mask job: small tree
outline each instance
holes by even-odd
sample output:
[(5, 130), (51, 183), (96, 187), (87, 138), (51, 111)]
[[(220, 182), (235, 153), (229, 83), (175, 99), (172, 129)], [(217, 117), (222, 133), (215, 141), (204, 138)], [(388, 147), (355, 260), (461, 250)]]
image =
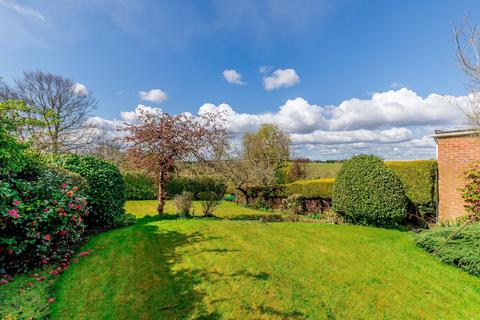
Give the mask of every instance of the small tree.
[(215, 146), (224, 144), (228, 136), (223, 126), (220, 114), (216, 113), (210, 113), (194, 116), (184, 114), (174, 115), (158, 112), (151, 112), (141, 111), (139, 115), (140, 123), (127, 123), (124, 129), (127, 133), (124, 140), (128, 144), (127, 155), (132, 166), (146, 170), (158, 184), (158, 214), (163, 216), (166, 196), (165, 188), (177, 164), (182, 161), (204, 161), (209, 159), (214, 151)]
[(199, 193), (199, 196), (204, 217), (214, 217), (213, 213), (220, 203), (222, 199), (223, 195), (213, 191), (204, 191)]

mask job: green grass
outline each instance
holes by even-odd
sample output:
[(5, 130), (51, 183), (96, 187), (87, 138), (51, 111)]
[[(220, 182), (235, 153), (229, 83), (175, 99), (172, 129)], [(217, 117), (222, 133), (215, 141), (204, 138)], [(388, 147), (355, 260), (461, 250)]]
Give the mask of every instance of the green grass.
[(343, 163), (316, 163), (312, 162), (306, 164), (305, 169), (305, 179), (310, 180), (324, 178), (335, 178)]
[(474, 319), (480, 312), (480, 279), (438, 261), (413, 244), (412, 234), (398, 231), (343, 225), (327, 225), (296, 223), (267, 223), (255, 221), (188, 220), (160, 220), (145, 218), (136, 225), (103, 233), (90, 240), (85, 249), (95, 249), (94, 253), (69, 269), (56, 284), (56, 302), (52, 307), (52, 319), (327, 319)]
[[(214, 213), (216, 217), (228, 219), (253, 219), (271, 215), (273, 213), (260, 211), (236, 205), (234, 202), (222, 201)], [(146, 216), (157, 216), (157, 210), (158, 200), (133, 200), (127, 202), (125, 206), (126, 212), (133, 214), (138, 218), (142, 218)], [(166, 215), (173, 215), (176, 211), (172, 200), (168, 200), (164, 209)], [(193, 208), (196, 216), (201, 216), (202, 214), (201, 205), (199, 201), (193, 201)]]

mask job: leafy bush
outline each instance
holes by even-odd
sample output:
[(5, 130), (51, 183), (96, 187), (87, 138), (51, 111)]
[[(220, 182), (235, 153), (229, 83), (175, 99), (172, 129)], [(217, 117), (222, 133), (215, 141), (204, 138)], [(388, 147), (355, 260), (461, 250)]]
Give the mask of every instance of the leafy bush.
[(189, 217), (190, 215), (190, 211), (192, 206), (192, 202), (193, 196), (190, 192), (185, 191), (180, 194), (177, 194), (174, 199), (174, 203), (177, 210), (177, 213), (184, 217)]
[(477, 217), (477, 219), (480, 218), (480, 161), (476, 161), (469, 169), (465, 170), (465, 177), (467, 181), (466, 185), (462, 191), (462, 196), (466, 203), (465, 207), (468, 213)]
[(302, 195), (298, 194), (295, 194), (291, 195), (285, 199), (283, 199), (282, 203), (285, 210), (287, 210), (292, 214), (296, 215), (303, 214), (304, 212), (303, 204), (302, 199), (303, 201)]
[(466, 227), (461, 231), (452, 239), (445, 243), (446, 239), (450, 237), (452, 233), (457, 232), (459, 226), (451, 227), (439, 227), (420, 233), (416, 238), (417, 245), (423, 248), (444, 262), (461, 268), (474, 275), (480, 276), (480, 222)]
[(226, 185), (221, 181), (214, 179), (210, 177), (176, 177), (170, 181), (167, 185), (166, 190), (168, 195), (172, 197), (185, 191), (192, 193), (194, 200), (200, 200), (200, 192), (210, 191), (216, 194), (224, 194), (226, 190)]
[(423, 220), (430, 220), (435, 217), (436, 197), (437, 161), (433, 160), (419, 160), (417, 161), (386, 161), (385, 163), (387, 167), (392, 169), (402, 182), (406, 196), (409, 201), (409, 211)]
[(206, 217), (212, 217), (213, 215), (214, 210), (217, 208), (221, 201), (223, 196), (223, 192), (221, 193), (217, 193), (213, 191), (202, 191), (198, 195), (201, 202), (202, 212), (205, 218)]
[(87, 180), (89, 188), (88, 198), (91, 209), (91, 213), (86, 220), (87, 226), (105, 227), (109, 227), (113, 226), (115, 217), (120, 217), (125, 214), (124, 207), (126, 195), (124, 179), (117, 167), (109, 163), (94, 157), (88, 156), (80, 156), (71, 154), (57, 157), (51, 160), (66, 169), (75, 172), (79, 174)]
[(116, 227), (123, 227), (135, 224), (137, 222), (136, 217), (134, 214), (126, 213), (123, 215), (119, 216), (115, 216), (114, 219), (113, 226)]
[(72, 254), (72, 247), (79, 242), (85, 226), (82, 220), (89, 215), (86, 198), (82, 191), (72, 183), (82, 180), (75, 175), (69, 176), (67, 172), (55, 170), (51, 171), (45, 170), (35, 180), (29, 181), (17, 179), (4, 180), (0, 182), (0, 273), (24, 271), (36, 266), (53, 262), (62, 262)]
[(339, 172), (333, 191), (333, 209), (338, 212), (344, 215), (349, 222), (366, 225), (383, 226), (392, 226), (397, 224), (406, 217), (407, 200), (400, 180), (391, 169), (387, 168), (382, 160), (376, 156), (362, 155), (358, 155), (345, 162)]
[(157, 199), (157, 186), (148, 175), (142, 172), (134, 171), (124, 172), (123, 174), (125, 182), (125, 186), (128, 200), (153, 200)]

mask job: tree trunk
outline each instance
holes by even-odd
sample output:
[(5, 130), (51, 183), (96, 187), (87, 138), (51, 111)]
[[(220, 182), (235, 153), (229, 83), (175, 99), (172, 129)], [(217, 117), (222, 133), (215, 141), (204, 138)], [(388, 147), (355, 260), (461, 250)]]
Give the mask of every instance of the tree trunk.
[(164, 215), (165, 195), (165, 176), (163, 171), (161, 171), (159, 175), (158, 194), (158, 199), (159, 203), (158, 204), (157, 211), (159, 216), (163, 216)]

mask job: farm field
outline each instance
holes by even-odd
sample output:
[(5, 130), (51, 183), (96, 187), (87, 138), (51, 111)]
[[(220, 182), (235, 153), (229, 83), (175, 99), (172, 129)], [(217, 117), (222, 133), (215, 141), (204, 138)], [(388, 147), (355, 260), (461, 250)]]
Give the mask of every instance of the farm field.
[(305, 165), (305, 179), (311, 180), (315, 179), (326, 178), (335, 178), (343, 163), (319, 163), (311, 162), (306, 164)]
[(94, 253), (69, 269), (56, 284), (56, 302), (52, 307), (52, 319), (307, 319), (473, 319), (480, 313), (480, 279), (441, 263), (414, 245), (411, 233), (366, 227), (291, 223), (268, 223), (256, 221), (224, 221), (211, 219), (175, 220), (159, 220), (145, 217), (136, 225), (103, 233), (90, 240), (83, 250), (93, 249)]

